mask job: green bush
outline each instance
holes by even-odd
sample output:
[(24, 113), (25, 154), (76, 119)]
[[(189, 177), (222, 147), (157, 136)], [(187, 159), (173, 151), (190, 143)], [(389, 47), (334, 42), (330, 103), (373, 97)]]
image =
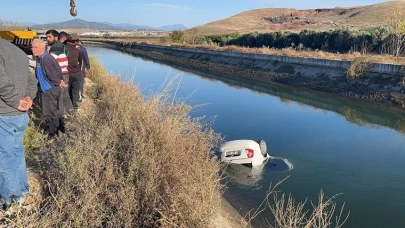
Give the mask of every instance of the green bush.
[(184, 31), (179, 30), (175, 30), (170, 33), (170, 36), (172, 40), (172, 42), (179, 43), (183, 43), (185, 40), (186, 39), (186, 35)]

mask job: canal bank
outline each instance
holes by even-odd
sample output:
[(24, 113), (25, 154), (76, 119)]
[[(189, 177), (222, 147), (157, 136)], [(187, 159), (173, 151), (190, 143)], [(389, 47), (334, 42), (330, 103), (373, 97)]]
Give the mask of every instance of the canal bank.
[(244, 53), (215, 51), (177, 47), (163, 46), (132, 43), (125, 44), (113, 41), (104, 41), (102, 42), (90, 42), (94, 45), (95, 44), (127, 51), (135, 54), (165, 61), (171, 63), (187, 66), (202, 70), (208, 70), (223, 74), (237, 76), (258, 81), (282, 84), (302, 86), (314, 90), (327, 92), (369, 101), (374, 103), (385, 104), (390, 106), (404, 108), (405, 106), (405, 92), (403, 70), (402, 65), (382, 64), (368, 64), (362, 77), (354, 79), (347, 76), (347, 70), (352, 62), (346, 61), (305, 58)]

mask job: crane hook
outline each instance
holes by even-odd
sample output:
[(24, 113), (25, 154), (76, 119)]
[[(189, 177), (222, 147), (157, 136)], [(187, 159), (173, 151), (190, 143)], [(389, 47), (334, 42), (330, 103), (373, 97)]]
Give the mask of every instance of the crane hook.
[(75, 6), (75, 0), (70, 0), (70, 8), (71, 6), (70, 13), (72, 17), (73, 15), (73, 17), (77, 15), (77, 10), (75, 8), (76, 4)]
[(73, 17), (77, 15), (77, 11), (73, 6), (70, 10), (71, 17), (72, 15)]

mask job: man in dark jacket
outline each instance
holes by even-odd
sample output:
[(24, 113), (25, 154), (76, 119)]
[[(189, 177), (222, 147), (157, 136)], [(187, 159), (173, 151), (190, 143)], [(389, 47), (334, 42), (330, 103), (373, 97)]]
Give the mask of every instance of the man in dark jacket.
[(69, 74), (69, 89), (72, 101), (73, 106), (76, 110), (78, 108), (78, 104), (80, 99), (79, 93), (80, 89), (80, 83), (82, 75), (81, 72), (82, 59), (82, 55), (80, 51), (75, 45), (76, 41), (80, 39), (79, 35), (77, 33), (73, 33), (71, 34), (70, 34), (67, 40), (66, 46), (69, 51), (68, 62), (68, 67), (67, 67)]
[(43, 116), (49, 128), (48, 138), (54, 138), (60, 131), (64, 133), (64, 123), (63, 116), (59, 109), (59, 99), (61, 92), (61, 88), (66, 86), (63, 80), (62, 72), (60, 67), (58, 63), (55, 58), (50, 55), (46, 50), (45, 46), (45, 42), (39, 39), (35, 39), (32, 44), (32, 51), (34, 56), (38, 57), (38, 60), (36, 68), (36, 75), (40, 85), (42, 101), (42, 108)]
[(83, 57), (82, 70), (82, 76), (80, 84), (80, 99), (83, 99), (84, 97), (84, 86), (86, 74), (90, 72), (90, 63), (87, 51), (85, 47), (83, 45), (82, 41), (78, 40), (80, 41), (77, 41), (77, 45)]
[(17, 201), (23, 198), (29, 191), (29, 188), (26, 171), (26, 166), (24, 152), (24, 148), (22, 142), (23, 135), (28, 125), (28, 119), (27, 111), (32, 107), (32, 101), (35, 97), (37, 89), (37, 82), (33, 74), (30, 72), (28, 59), (25, 53), (16, 46), (9, 42), (0, 38), (0, 195), (3, 207), (8, 207), (12, 201)]

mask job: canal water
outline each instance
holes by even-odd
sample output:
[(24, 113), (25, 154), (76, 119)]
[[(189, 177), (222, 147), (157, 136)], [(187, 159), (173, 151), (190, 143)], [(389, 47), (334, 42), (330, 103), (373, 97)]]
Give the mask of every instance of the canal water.
[[(268, 84), (227, 76), (198, 71), (180, 66), (175, 66), (114, 50), (97, 47), (88, 47), (89, 54), (98, 58), (110, 72), (120, 75), (123, 80), (131, 80), (140, 85), (144, 94), (149, 95), (158, 91), (164, 83), (171, 79), (177, 79), (176, 97), (184, 99), (186, 103), (197, 107), (190, 113), (194, 116), (206, 116), (206, 120), (214, 120), (213, 129), (229, 140), (243, 139), (266, 140), (270, 155), (287, 159), (293, 166), (293, 170), (280, 164), (269, 163), (258, 169), (253, 170), (247, 167), (229, 167), (226, 172), (232, 178), (227, 184), (225, 195), (229, 202), (243, 214), (258, 207), (264, 198), (271, 184), (288, 177), (278, 188), (279, 191), (292, 195), (299, 201), (308, 200), (316, 201), (321, 188), (327, 198), (337, 194), (342, 194), (337, 197), (338, 208), (345, 202), (345, 212), (350, 209), (350, 215), (344, 227), (405, 227), (405, 113), (400, 111), (360, 101), (294, 87), (290, 87)], [(251, 223), (256, 227), (266, 227), (265, 220), (270, 218), (269, 211), (264, 211)]]

